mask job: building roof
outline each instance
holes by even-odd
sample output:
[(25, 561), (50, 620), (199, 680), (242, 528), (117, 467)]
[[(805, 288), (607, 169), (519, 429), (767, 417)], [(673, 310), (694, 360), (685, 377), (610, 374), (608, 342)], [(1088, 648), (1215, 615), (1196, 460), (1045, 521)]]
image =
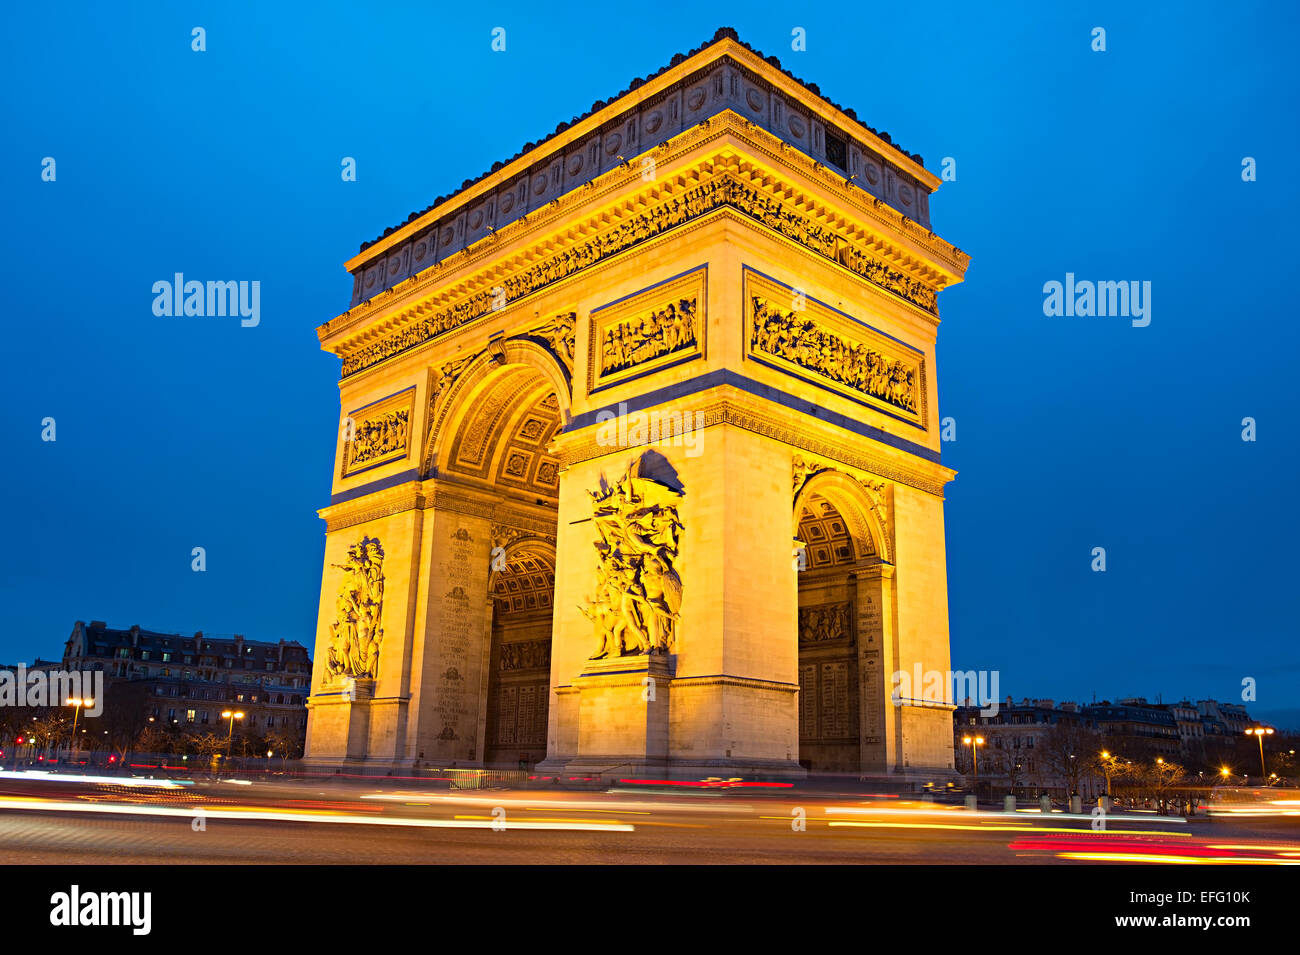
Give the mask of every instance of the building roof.
[(920, 165), (924, 164), (921, 156), (909, 152), (893, 141), (889, 134), (875, 129), (859, 120), (854, 109), (842, 107), (822, 94), (817, 84), (804, 81), (783, 67), (777, 57), (765, 55), (740, 39), (736, 31), (730, 27), (722, 27), (716, 31), (711, 39), (686, 53), (676, 53), (666, 65), (644, 77), (634, 78), (625, 89), (607, 100), (596, 100), (586, 112), (556, 126), (554, 130), (538, 140), (527, 143), (507, 160), (494, 162), (490, 169), (471, 179), (464, 180), (458, 189), (437, 198), (427, 207), (411, 212), (404, 222), (389, 227), (374, 239), (361, 243), (359, 252), (363, 252), (371, 246), (453, 198), (465, 190), (603, 109), (688, 59), (725, 40), (733, 41), (760, 58), (830, 106), (847, 116), (874, 137), (893, 147), (897, 152)]
[(160, 632), (142, 629), (137, 625), (124, 629), (108, 627), (104, 621), (93, 621), (88, 624), (78, 620), (75, 626), (83, 629), (89, 649), (95, 646), (110, 648), (135, 645), (144, 648), (162, 647), (164, 641), (176, 641), (176, 648), (193, 647), (197, 644), (210, 643), (214, 652), (232, 651), (236, 645), (266, 651), (278, 651), (281, 647), (307, 650), (304, 645), (295, 640), (264, 641), (252, 640), (238, 634), (206, 636), (201, 630), (189, 636), (173, 632)]

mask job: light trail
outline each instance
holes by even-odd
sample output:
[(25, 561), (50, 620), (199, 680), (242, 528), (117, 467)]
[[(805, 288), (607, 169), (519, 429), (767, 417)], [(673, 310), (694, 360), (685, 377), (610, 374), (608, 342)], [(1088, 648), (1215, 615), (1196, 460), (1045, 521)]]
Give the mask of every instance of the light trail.
[(507, 818), (493, 819), (435, 819), (361, 816), (323, 811), (315, 813), (278, 811), (270, 809), (233, 809), (193, 806), (182, 808), (159, 806), (89, 804), (53, 800), (0, 798), (0, 810), (48, 812), (64, 812), (194, 819), (200, 815), (206, 820), (226, 820), (325, 823), (351, 825), (368, 825), (413, 828), (455, 828), (503, 830), (518, 829), (585, 831), (634, 832), (635, 826), (617, 822), (559, 821), (512, 821)]

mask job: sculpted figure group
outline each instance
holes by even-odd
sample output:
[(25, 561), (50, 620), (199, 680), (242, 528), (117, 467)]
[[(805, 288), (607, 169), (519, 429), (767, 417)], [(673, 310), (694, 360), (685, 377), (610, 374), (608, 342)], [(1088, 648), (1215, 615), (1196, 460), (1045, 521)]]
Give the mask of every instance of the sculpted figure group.
[(349, 549), (346, 563), (333, 565), (345, 571), (336, 601), (337, 619), (332, 626), (332, 637), (326, 661), (327, 670), (331, 677), (372, 678), (376, 676), (379, 653), (383, 633), (381, 623), (384, 582), (382, 567), (384, 554), (379, 539), (366, 537)]
[(838, 603), (801, 609), (799, 615), (799, 640), (804, 643), (813, 643), (837, 640), (849, 635), (849, 603)]
[(682, 582), (675, 565), (683, 525), (678, 518), (677, 491), (652, 479), (640, 477), (635, 464), (618, 484), (590, 494), (593, 501), (593, 521), (601, 537), (594, 543), (600, 556), (595, 594), (581, 610), (592, 621), (597, 645), (591, 659), (671, 651), (675, 624), (681, 606)]
[(390, 453), (406, 448), (408, 437), (409, 411), (404, 409), (383, 414), (376, 418), (364, 420), (357, 424), (351, 445), (350, 465), (362, 464)]
[(811, 319), (781, 310), (759, 296), (752, 296), (753, 321), (751, 346), (795, 363), (860, 392), (871, 395), (913, 413), (918, 413), (917, 374), (915, 368), (899, 360), (891, 360), (863, 344), (852, 344), (818, 327)]
[(682, 299), (665, 307), (611, 326), (604, 331), (602, 374), (623, 369), (694, 344), (696, 340), (695, 321), (697, 302), (693, 299)]

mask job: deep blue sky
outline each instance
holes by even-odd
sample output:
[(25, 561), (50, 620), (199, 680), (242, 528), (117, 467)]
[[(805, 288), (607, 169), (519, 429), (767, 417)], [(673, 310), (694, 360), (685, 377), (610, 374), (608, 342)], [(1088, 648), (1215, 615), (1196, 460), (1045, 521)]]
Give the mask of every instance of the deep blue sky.
[[(382, 230), (712, 35), (723, 24), (938, 169), (943, 156), (956, 157), (958, 177), (931, 200), (935, 230), (974, 256), (966, 283), (940, 296), (939, 410), (958, 424), (943, 460), (960, 472), (946, 506), (953, 665), (1000, 669), (1003, 693), (1084, 700), (1122, 695), (1238, 699), (1243, 676), (1259, 680), (1257, 712), (1300, 708), (1296, 615), (1297, 328), (1290, 235), (1297, 220), (1295, 6), (1179, 4), (1144, 12), (1127, 3), (1003, 7), (957, 2), (854, 17), (835, 7), (733, 5), (724, 23), (700, 16), (697, 5), (609, 5), (597, 16), (559, 16), (540, 6), (193, 3), (20, 5), (8, 11), (0, 55), (7, 107), (2, 131), (5, 388), (1, 406), (9, 519), (0, 572), (5, 607), (0, 662), (56, 657), (75, 619), (312, 642), (318, 587), (337, 409), (338, 360), (319, 351), (314, 328), (346, 308), (351, 283), (341, 263)], [(1070, 271), (1082, 278), (1153, 282), (1153, 323), (1142, 330), (1120, 319), (1044, 318), (1042, 285)], [(155, 318), (150, 285), (179, 271), (196, 278), (260, 279), (263, 321)], [(357, 157), (359, 181), (341, 182), (340, 157)], [(1241, 157), (1258, 159), (1258, 182), (1241, 182)], [(489, 51), (492, 27), (507, 28), (507, 53)], [(1090, 51), (1091, 27), (1107, 28), (1107, 53)], [(1092, 547), (1107, 548), (1108, 572), (1090, 572)], [(207, 548), (207, 573), (189, 570), (193, 546)], [(1242, 443), (1240, 420), (1258, 419), (1259, 441)], [(207, 29), (207, 53), (191, 52), (191, 27)], [(808, 51), (790, 52), (792, 27), (807, 29)], [(39, 440), (43, 417), (57, 419), (57, 443)], [(57, 182), (40, 181), (42, 157), (57, 159)]]

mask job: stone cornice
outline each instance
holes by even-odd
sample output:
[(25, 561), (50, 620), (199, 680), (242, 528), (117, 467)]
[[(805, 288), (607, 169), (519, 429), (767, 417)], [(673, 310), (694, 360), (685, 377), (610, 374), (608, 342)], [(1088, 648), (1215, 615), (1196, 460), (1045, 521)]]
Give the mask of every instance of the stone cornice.
[[(441, 262), (343, 313), (317, 330), (324, 349), (340, 354), (354, 350), (461, 301), (508, 281), (525, 269), (625, 223), (651, 202), (680, 201), (683, 195), (720, 175), (730, 175), (784, 206), (807, 211), (806, 219), (819, 223), (829, 219), (839, 242), (854, 254), (911, 275), (913, 280), (936, 290), (961, 279), (970, 257), (884, 204), (843, 183), (825, 167), (786, 147), (775, 137), (728, 110), (660, 147), (674, 153), (661, 161), (665, 167), (698, 145), (730, 135), (737, 141), (723, 146), (712, 156), (693, 159), (691, 170), (678, 170), (646, 186), (638, 170), (618, 169), (553, 202), (550, 211), (532, 221), (520, 220), (447, 261)], [(791, 203), (789, 187), (774, 178), (783, 168), (812, 179), (817, 186), (855, 214), (856, 222), (826, 205), (819, 197)], [(590, 209), (580, 222), (571, 221), (577, 208), (602, 199), (616, 204), (601, 211)], [(915, 244), (915, 256), (897, 245), (900, 232)], [(520, 246), (504, 261), (496, 250), (511, 244)], [(495, 312), (486, 312), (445, 330), (441, 335)], [(756, 160), (774, 168), (760, 172), (750, 164)], [(526, 249), (520, 241), (531, 236), (536, 238)], [(544, 286), (519, 295), (524, 299)], [(554, 231), (562, 224), (568, 225), (561, 234)]]
[[(864, 441), (860, 435), (852, 435), (828, 423), (772, 404), (745, 393), (730, 385), (722, 385), (672, 403), (674, 411), (693, 412), (704, 428), (720, 425), (730, 425), (776, 440), (826, 461), (840, 464), (942, 497), (944, 486), (956, 476), (956, 471), (877, 442)], [(554, 440), (553, 451), (565, 467), (640, 445), (613, 446), (599, 442), (600, 425), (591, 425), (572, 432), (562, 433)]]
[(412, 481), (394, 487), (381, 489), (365, 495), (320, 509), (317, 514), (327, 522), (327, 533), (411, 510), (442, 510), (490, 519), (494, 523), (516, 529), (527, 535), (553, 541), (555, 534), (554, 511), (542, 506), (533, 506), (511, 501), (501, 501), (491, 493), (462, 483), (436, 479)]
[(694, 79), (720, 61), (729, 61), (747, 71), (761, 84), (775, 90), (834, 127), (847, 130), (888, 163), (909, 174), (933, 193), (942, 181), (905, 152), (798, 81), (767, 63), (762, 57), (728, 37), (707, 45), (703, 50), (612, 101), (561, 132), (546, 139), (489, 174), (454, 193), (441, 202), (371, 244), (344, 264), (351, 273), (456, 211), (467, 208), (516, 177), (617, 121), (641, 104), (652, 101), (674, 87)]

